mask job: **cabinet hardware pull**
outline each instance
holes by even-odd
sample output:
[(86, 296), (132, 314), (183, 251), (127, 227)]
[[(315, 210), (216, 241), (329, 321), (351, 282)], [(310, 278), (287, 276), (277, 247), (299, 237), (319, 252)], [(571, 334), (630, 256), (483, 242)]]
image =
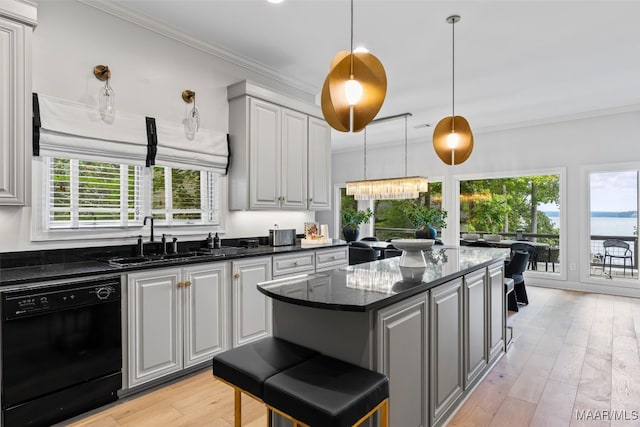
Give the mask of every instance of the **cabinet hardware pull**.
[(298, 266), (299, 264), (298, 260), (297, 262), (296, 260), (294, 263), (295, 266)]
[(240, 274), (239, 273), (235, 273), (234, 276), (235, 279), (239, 279), (240, 278)]
[(177, 288), (181, 288), (185, 285), (184, 284), (183, 282), (178, 282), (177, 286), (179, 287)]
[(191, 286), (191, 282), (190, 281), (186, 281), (185, 284), (186, 288), (187, 287)]

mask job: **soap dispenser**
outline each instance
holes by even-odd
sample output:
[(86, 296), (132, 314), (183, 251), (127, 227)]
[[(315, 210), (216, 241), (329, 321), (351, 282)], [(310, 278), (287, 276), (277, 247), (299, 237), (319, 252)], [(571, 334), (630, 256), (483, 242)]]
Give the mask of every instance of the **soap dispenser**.
[(209, 249), (213, 249), (214, 247), (214, 241), (211, 233), (209, 233), (207, 238), (206, 240), (207, 248)]
[(221, 248), (221, 244), (220, 239), (217, 232), (216, 232), (214, 237), (213, 240), (213, 245), (214, 249), (219, 249)]

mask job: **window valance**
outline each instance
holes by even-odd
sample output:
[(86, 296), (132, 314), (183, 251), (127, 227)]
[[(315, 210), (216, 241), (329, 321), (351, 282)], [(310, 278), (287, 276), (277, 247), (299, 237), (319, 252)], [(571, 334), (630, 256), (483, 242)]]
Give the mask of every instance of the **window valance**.
[[(229, 158), (228, 137), (226, 133), (201, 128), (191, 139), (186, 137), (183, 125), (128, 113), (119, 110), (116, 114), (115, 120), (111, 123), (104, 122), (95, 106), (83, 104), (39, 94), (34, 94), (34, 155), (70, 158), (107, 162), (115, 161), (130, 164), (151, 165), (156, 164), (180, 168), (208, 170), (226, 174)], [(149, 131), (156, 134), (148, 138)], [(156, 126), (149, 125), (152, 121)]]

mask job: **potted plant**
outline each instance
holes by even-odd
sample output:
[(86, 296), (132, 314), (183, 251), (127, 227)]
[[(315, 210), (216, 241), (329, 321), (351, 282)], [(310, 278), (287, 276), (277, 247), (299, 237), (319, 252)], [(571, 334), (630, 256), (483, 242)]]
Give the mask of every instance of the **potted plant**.
[(359, 225), (363, 223), (367, 223), (373, 214), (370, 208), (363, 210), (358, 210), (351, 208), (346, 208), (341, 211), (343, 232), (345, 239), (348, 242), (357, 240), (359, 233)]
[(437, 228), (446, 228), (447, 211), (428, 207), (423, 205), (415, 205), (407, 210), (407, 216), (416, 229), (415, 234), (416, 238), (426, 238), (435, 239), (437, 235)]

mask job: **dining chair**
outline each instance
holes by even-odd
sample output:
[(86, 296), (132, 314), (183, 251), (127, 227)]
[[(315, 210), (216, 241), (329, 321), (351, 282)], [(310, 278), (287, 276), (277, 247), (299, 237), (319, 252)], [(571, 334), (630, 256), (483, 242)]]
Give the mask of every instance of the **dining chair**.
[(630, 266), (633, 276), (633, 255), (629, 244), (623, 240), (615, 239), (608, 239), (603, 242), (604, 251), (603, 268), (603, 273), (605, 272), (607, 256), (609, 258), (609, 278), (612, 274), (612, 262), (613, 258), (619, 259), (623, 259), (623, 275), (626, 276), (627, 260), (628, 258), (630, 261)]
[(471, 241), (473, 242), (469, 242), (466, 246), (473, 247), (486, 247), (493, 248), (496, 246), (495, 245), (489, 242), (485, 241)]
[(392, 247), (387, 247), (387, 248), (383, 250), (383, 258), (385, 259), (400, 256), (402, 255), (402, 250)]
[(365, 248), (351, 245), (349, 248), (349, 265), (354, 265), (378, 260), (378, 254), (373, 248), (369, 247)]
[(537, 270), (537, 251), (536, 247), (523, 241), (521, 242), (516, 242), (511, 245), (511, 256), (513, 256), (514, 252), (519, 251), (524, 251), (528, 252), (529, 256), (529, 268), (532, 270)]
[(369, 237), (364, 237), (359, 240), (361, 241), (379, 241), (379, 239), (377, 237), (373, 236), (367, 236)]
[(525, 251), (517, 250), (513, 252), (510, 260), (505, 262), (505, 277), (512, 278), (514, 281), (514, 291), (517, 303), (528, 304), (528, 298), (525, 286), (524, 272), (527, 268), (530, 256), (529, 252)]

